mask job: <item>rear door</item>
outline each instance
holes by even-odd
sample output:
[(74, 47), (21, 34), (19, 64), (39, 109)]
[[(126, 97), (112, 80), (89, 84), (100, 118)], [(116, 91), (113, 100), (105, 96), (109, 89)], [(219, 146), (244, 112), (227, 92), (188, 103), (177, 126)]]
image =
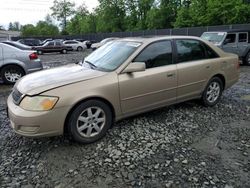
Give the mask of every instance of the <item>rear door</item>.
[(241, 58), (242, 57), (244, 53), (248, 46), (248, 37), (249, 37), (247, 32), (241, 32), (239, 33), (238, 34), (238, 45), (237, 43), (238, 47), (238, 54)]
[(198, 40), (192, 39), (179, 39), (175, 40), (177, 56), (177, 70), (178, 80), (177, 97), (177, 101), (181, 102), (198, 96), (201, 94), (205, 83), (206, 83), (210, 76), (211, 72), (213, 69), (211, 62), (211, 58), (214, 58), (213, 61), (219, 61), (218, 55), (210, 49), (207, 45), (202, 42)]

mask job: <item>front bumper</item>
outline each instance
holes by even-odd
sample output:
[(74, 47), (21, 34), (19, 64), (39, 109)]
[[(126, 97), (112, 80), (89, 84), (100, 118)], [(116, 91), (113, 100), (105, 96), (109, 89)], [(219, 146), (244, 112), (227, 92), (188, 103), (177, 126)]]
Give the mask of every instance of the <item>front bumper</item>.
[(62, 135), (64, 130), (64, 123), (67, 113), (67, 109), (65, 108), (59, 108), (48, 111), (42, 112), (28, 111), (21, 108), (13, 103), (13, 100), (11, 94), (8, 98), (7, 102), (8, 108), (8, 114), (10, 121), (10, 125), (16, 133), (23, 136), (32, 137), (44, 137), (51, 136)]

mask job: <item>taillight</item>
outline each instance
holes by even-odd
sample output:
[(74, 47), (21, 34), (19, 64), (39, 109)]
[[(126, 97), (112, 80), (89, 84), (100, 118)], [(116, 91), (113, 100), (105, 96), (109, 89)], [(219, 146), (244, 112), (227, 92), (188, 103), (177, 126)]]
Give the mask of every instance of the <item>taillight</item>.
[(33, 53), (29, 55), (30, 60), (33, 60), (38, 59), (38, 55), (35, 53)]

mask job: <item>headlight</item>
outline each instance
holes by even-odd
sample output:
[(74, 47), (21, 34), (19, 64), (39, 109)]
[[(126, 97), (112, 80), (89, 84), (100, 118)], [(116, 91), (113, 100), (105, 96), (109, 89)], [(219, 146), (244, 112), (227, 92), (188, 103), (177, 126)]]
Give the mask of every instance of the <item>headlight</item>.
[(42, 96), (36, 96), (32, 97), (28, 96), (25, 96), (23, 100), (21, 102), (20, 107), (26, 110), (33, 111), (46, 111), (50, 110), (54, 107), (57, 102), (59, 98), (58, 97)]

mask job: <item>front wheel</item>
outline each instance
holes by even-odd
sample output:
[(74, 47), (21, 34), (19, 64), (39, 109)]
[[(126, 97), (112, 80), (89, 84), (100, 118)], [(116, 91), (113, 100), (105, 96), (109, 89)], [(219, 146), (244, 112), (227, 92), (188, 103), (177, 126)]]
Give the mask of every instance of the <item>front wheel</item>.
[(245, 58), (244, 63), (245, 65), (250, 66), (250, 53), (249, 51)]
[(90, 100), (81, 104), (73, 110), (73, 111), (70, 116), (68, 123), (68, 129), (74, 140), (78, 142), (83, 143), (85, 144), (94, 142), (100, 139), (106, 134), (107, 130), (111, 127), (112, 123), (112, 113), (108, 105), (98, 100)]
[(63, 50), (62, 51), (63, 54), (67, 54), (67, 50), (65, 49)]
[(223, 84), (220, 78), (217, 77), (213, 77), (209, 82), (204, 91), (201, 99), (205, 107), (206, 105), (207, 107), (216, 105), (219, 101), (221, 97), (223, 89)]
[(18, 80), (23, 76), (26, 74), (24, 73), (23, 69), (18, 66), (14, 65), (9, 65), (5, 67), (1, 70), (1, 74), (2, 80), (5, 82), (3, 83), (10, 84), (15, 84), (17, 80)]

